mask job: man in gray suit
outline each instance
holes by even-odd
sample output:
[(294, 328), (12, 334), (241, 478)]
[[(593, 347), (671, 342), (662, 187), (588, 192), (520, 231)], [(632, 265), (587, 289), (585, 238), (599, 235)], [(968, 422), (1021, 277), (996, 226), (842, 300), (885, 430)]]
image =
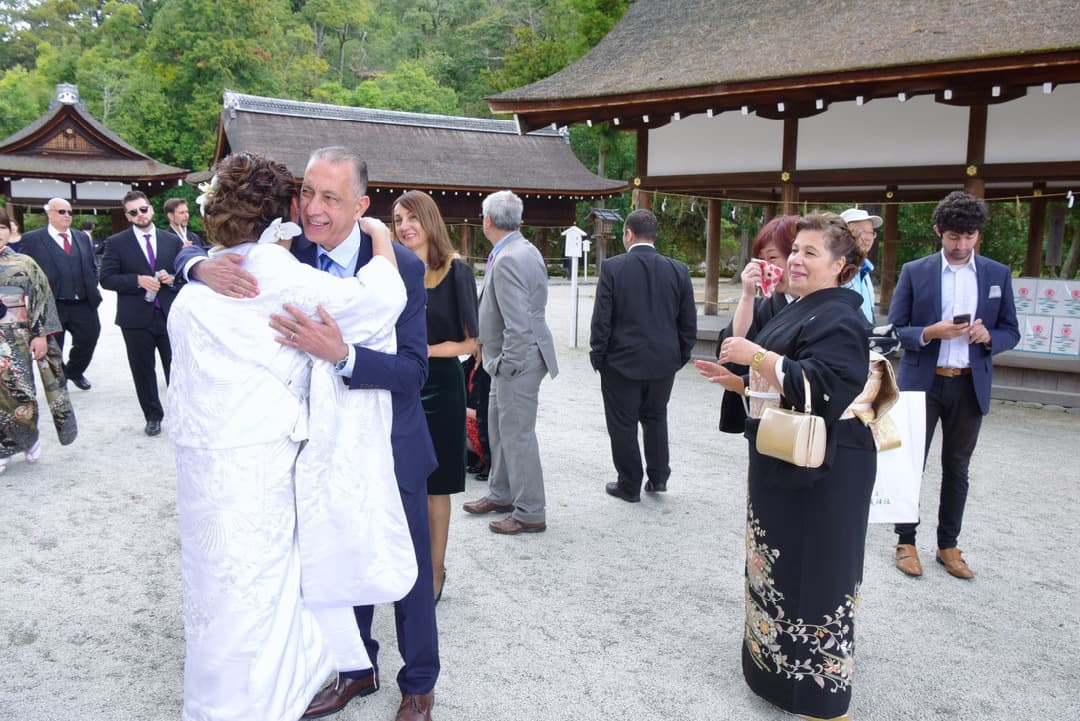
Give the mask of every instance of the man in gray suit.
[(470, 513), (510, 512), (510, 517), (490, 523), (491, 531), (501, 534), (537, 533), (546, 530), (544, 485), (535, 428), (540, 383), (549, 372), (553, 379), (558, 372), (552, 337), (545, 319), (548, 280), (546, 266), (538, 250), (519, 233), (523, 209), (522, 200), (509, 190), (493, 193), (483, 200), (483, 229), (492, 246), (479, 305), (479, 334), (484, 368), (492, 378), (488, 423), (492, 458), (487, 495), (462, 507)]

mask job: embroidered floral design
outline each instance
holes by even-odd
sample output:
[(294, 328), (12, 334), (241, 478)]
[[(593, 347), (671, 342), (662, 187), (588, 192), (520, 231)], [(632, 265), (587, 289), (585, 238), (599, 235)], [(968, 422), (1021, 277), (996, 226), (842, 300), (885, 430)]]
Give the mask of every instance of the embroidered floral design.
[(784, 594), (776, 588), (772, 573), (774, 564), (780, 557), (780, 551), (769, 547), (764, 541), (766, 533), (749, 504), (746, 536), (747, 550), (745, 644), (757, 667), (800, 681), (811, 680), (819, 687), (833, 692), (846, 691), (852, 682), (854, 641), (852, 633), (852, 624), (861, 600), (859, 585), (839, 604), (834, 612), (812, 622), (787, 617), (783, 606)]

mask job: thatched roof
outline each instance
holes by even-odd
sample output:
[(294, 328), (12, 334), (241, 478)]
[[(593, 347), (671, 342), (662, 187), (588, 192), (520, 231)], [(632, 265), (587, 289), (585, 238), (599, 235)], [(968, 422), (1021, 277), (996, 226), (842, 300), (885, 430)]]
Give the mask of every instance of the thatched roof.
[(187, 174), (186, 170), (158, 162), (131, 146), (92, 116), (82, 103), (54, 103), (44, 115), (0, 142), (0, 174), (16, 178), (51, 178), (61, 180), (87, 180), (132, 183), (179, 180)]
[(487, 192), (508, 188), (520, 192), (541, 192), (586, 198), (614, 196), (626, 189), (626, 182), (604, 179), (590, 172), (574, 155), (565, 135), (548, 129), (522, 136), (514, 122), (368, 109), (261, 97), (225, 91), (216, 159), (231, 151), (258, 152), (285, 164), (299, 179), (312, 150), (329, 145), (343, 145), (360, 149), (368, 164), (370, 188), (414, 188), (432, 190)]
[[(618, 107), (634, 102), (642, 108), (667, 104), (666, 111), (698, 112), (736, 108), (742, 104), (760, 102), (775, 105), (777, 92), (790, 92), (792, 99), (844, 100), (907, 89), (911, 93), (932, 92), (949, 86), (949, 77), (985, 78), (988, 83), (1076, 82), (1080, 77), (1080, 11), (1075, 0), (988, 0), (984, 2), (953, 2), (930, 0), (636, 0), (613, 30), (586, 56), (551, 77), (489, 98), (493, 112), (516, 113), (526, 129), (555, 121), (606, 120), (618, 115)], [(634, 122), (623, 115), (623, 127)]]

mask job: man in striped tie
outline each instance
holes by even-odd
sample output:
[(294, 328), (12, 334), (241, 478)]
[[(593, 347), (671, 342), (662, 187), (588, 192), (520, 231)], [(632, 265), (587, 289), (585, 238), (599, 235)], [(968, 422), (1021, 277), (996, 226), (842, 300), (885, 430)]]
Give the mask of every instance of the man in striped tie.
[(20, 252), (33, 258), (46, 274), (56, 302), (59, 318), (65, 333), (59, 335), (58, 341), (62, 350), (67, 333), (71, 335), (71, 344), (65, 368), (66, 377), (81, 390), (88, 390), (92, 387), (84, 374), (91, 361), (100, 333), (100, 322), (96, 310), (102, 299), (98, 286), (96, 261), (90, 237), (86, 233), (72, 228), (73, 212), (71, 204), (63, 198), (52, 198), (43, 206), (49, 220), (45, 227), (26, 232), (21, 243)]
[(174, 233), (156, 228), (152, 221), (154, 210), (144, 194), (138, 191), (132, 191), (124, 196), (124, 214), (131, 224), (129, 228), (108, 238), (101, 263), (100, 282), (102, 287), (117, 292), (116, 324), (121, 328), (127, 351), (127, 356), (137, 395), (145, 420), (144, 432), (151, 437), (160, 434), (164, 412), (159, 397), (155, 358), (155, 350), (161, 358), (166, 384), (170, 378), (171, 350), (166, 325), (168, 311), (176, 295), (172, 270), (176, 256), (182, 247), (182, 241)]

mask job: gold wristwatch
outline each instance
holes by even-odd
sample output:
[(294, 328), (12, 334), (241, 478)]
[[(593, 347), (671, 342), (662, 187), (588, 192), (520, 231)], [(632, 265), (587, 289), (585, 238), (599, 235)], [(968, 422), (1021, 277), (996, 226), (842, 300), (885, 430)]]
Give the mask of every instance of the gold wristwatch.
[(753, 353), (752, 360), (751, 359), (750, 367), (753, 371), (757, 372), (760, 364), (765, 358), (768, 351), (764, 350)]

